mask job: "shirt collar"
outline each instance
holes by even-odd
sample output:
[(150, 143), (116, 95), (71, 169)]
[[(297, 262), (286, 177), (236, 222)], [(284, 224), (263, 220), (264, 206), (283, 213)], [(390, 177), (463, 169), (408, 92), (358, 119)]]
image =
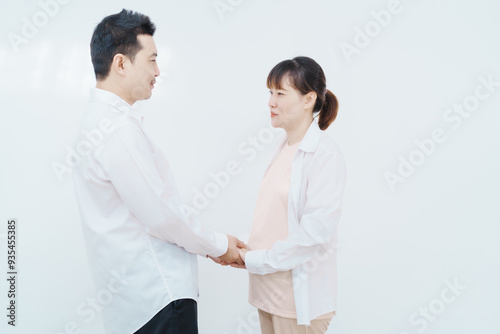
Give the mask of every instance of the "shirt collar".
[(128, 103), (116, 94), (109, 91), (98, 88), (92, 88), (90, 95), (90, 102), (99, 102), (108, 104), (112, 106), (120, 112), (124, 113), (124, 114), (134, 118), (142, 123), (143, 117), (134, 105), (134, 106), (129, 105)]
[(320, 140), (320, 138), (322, 130), (320, 129), (316, 119), (313, 119), (306, 133), (301, 141), (301, 145), (300, 143), (298, 150), (299, 149), (305, 152), (315, 152), (316, 149)]

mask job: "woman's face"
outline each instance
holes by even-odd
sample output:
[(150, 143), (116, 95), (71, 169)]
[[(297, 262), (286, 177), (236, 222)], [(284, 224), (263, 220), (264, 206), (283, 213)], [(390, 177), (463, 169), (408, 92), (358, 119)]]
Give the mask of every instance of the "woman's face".
[(292, 129), (303, 122), (312, 115), (312, 109), (310, 105), (310, 94), (303, 95), (297, 90), (288, 84), (287, 78), (285, 77), (282, 82), (282, 89), (278, 89), (270, 88), (270, 98), (268, 104), (270, 108), (271, 125), (276, 128), (282, 128), (286, 130)]

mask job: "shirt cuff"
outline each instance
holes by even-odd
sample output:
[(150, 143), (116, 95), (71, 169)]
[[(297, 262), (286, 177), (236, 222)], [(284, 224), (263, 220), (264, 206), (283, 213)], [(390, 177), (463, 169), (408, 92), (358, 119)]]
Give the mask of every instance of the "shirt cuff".
[(213, 250), (209, 253), (207, 255), (214, 257), (219, 257), (223, 255), (227, 252), (228, 248), (228, 238), (226, 234), (221, 233), (217, 232), (213, 232), (215, 236), (215, 246)]
[(248, 272), (254, 274), (265, 274), (262, 269), (262, 264), (263, 264), (267, 254), (267, 250), (258, 250), (254, 251), (248, 251), (245, 255), (245, 265)]

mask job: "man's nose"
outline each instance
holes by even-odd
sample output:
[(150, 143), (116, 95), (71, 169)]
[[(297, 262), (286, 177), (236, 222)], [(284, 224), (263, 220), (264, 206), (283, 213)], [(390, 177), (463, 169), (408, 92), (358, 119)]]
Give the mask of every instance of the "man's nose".
[(155, 62), (155, 77), (158, 77), (160, 74), (160, 72), (158, 64)]

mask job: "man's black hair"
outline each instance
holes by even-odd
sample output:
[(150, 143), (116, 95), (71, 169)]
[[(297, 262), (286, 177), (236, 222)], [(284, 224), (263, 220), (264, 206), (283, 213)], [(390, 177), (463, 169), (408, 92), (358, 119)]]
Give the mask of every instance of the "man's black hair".
[(113, 58), (118, 53), (125, 55), (133, 62), (137, 52), (141, 50), (142, 46), (136, 36), (140, 34), (154, 35), (156, 28), (148, 16), (129, 10), (123, 9), (121, 12), (105, 17), (96, 27), (93, 33), (90, 45), (92, 62), (97, 80), (103, 80), (108, 76)]

